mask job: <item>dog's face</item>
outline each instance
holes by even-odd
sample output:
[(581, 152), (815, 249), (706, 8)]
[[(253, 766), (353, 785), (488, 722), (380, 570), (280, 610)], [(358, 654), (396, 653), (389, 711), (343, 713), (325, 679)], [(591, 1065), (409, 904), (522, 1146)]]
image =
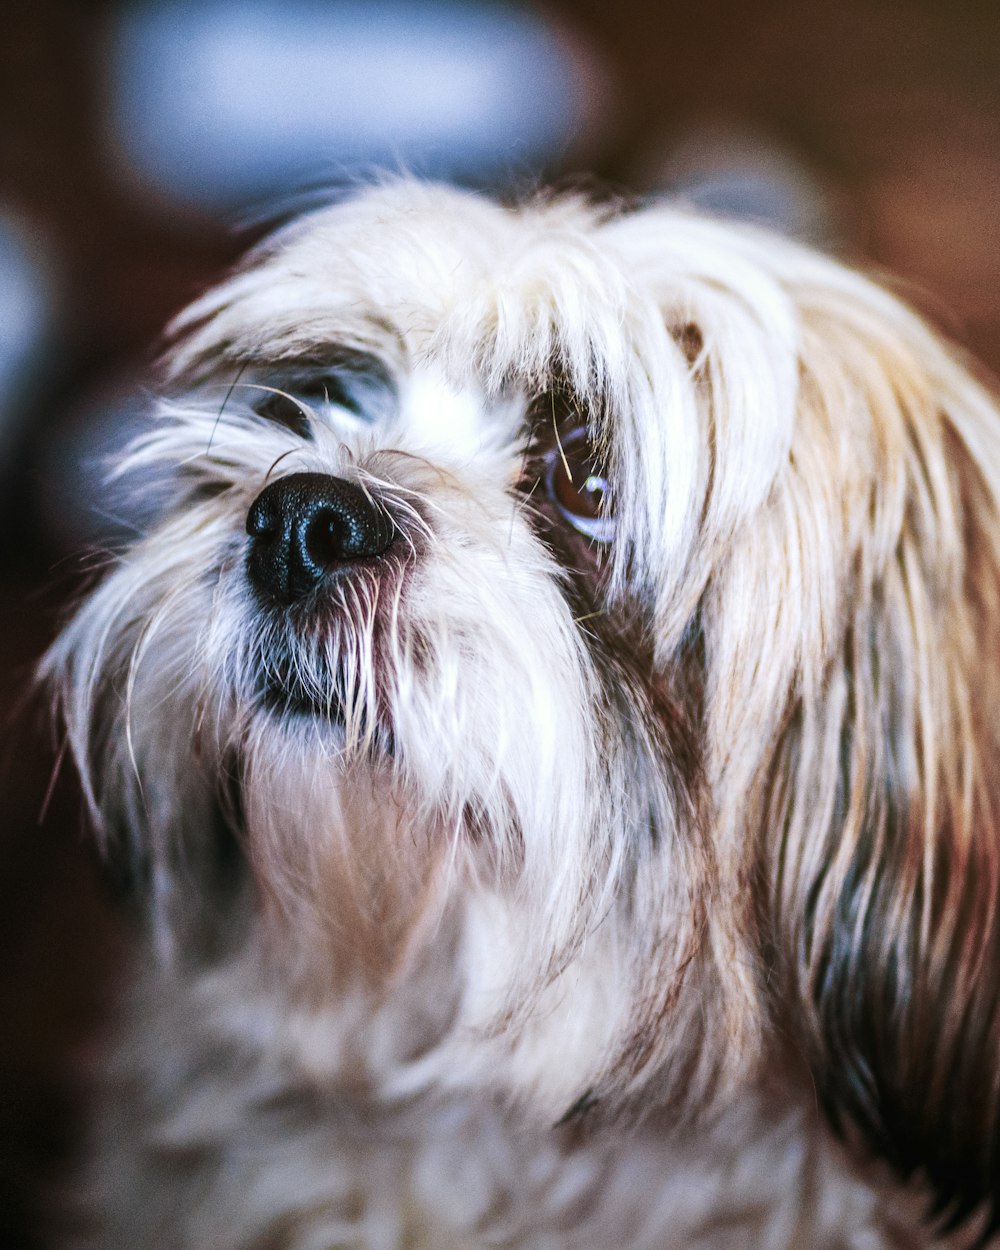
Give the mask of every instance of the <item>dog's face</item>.
[[(932, 1150), (901, 1151), (899, 1139), (936, 1131), (949, 1096), (932, 1083), (926, 1120), (892, 1084), (930, 1082), (942, 1063), (960, 1075), (996, 1049), (993, 803), (978, 766), (996, 753), (996, 730), (979, 708), (997, 691), (997, 534), (991, 405), (916, 320), (865, 282), (794, 247), (657, 208), (618, 217), (568, 199), (509, 210), (458, 192), (399, 183), (369, 192), (289, 228), (181, 321), (160, 421), (129, 461), (160, 467), (174, 492), (169, 511), (86, 604), (48, 661), (62, 683), (70, 733), (98, 822), (140, 848), (159, 933), (194, 933), (191, 894), (211, 895), (218, 810), (236, 833), (253, 885), (252, 915), (310, 993), (382, 1003), (420, 988), (435, 1004), (420, 1040), (394, 1056), (427, 1080), (527, 1093), (546, 1116), (644, 1095), (681, 1109), (703, 1108), (756, 1070), (776, 1020), (818, 1071), (823, 1096), (883, 1142), (903, 1171), (935, 1166)], [(932, 1000), (980, 977), (993, 997), (965, 1034)], [(993, 1090), (976, 1123), (974, 1199), (992, 1168)]]

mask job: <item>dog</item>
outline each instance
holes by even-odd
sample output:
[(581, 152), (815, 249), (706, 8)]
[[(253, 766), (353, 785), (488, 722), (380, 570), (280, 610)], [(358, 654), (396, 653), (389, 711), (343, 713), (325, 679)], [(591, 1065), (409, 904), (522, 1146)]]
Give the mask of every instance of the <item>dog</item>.
[(616, 208), (564, 193), (504, 206), (472, 193), (401, 179), (378, 183), (283, 227), (173, 326), (155, 420), (118, 467), (156, 480), (162, 512), (84, 602), (44, 660), (102, 847), (130, 887), (143, 934), (96, 1091), (92, 1140), (79, 1185), (78, 1244), (146, 1250), (475, 1250), (480, 1247), (827, 1249), (984, 1245), (997, 1228), (1000, 1062), (1000, 416), (990, 392), (918, 316), (866, 278), (795, 243), (658, 204)]

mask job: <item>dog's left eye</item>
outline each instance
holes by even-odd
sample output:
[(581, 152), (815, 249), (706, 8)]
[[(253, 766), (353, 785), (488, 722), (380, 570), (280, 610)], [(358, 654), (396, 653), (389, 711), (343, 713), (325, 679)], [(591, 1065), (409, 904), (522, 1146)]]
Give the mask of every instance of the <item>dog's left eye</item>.
[(284, 426), (302, 437), (311, 437), (310, 416), (336, 424), (345, 418), (375, 425), (394, 409), (395, 388), (382, 362), (363, 352), (339, 353), (335, 363), (325, 366), (306, 363), (279, 367), (272, 373), (262, 375), (257, 386), (259, 393), (253, 404), (254, 410), (264, 418)]
[(545, 480), (549, 496), (560, 513), (575, 529), (597, 542), (610, 543), (614, 537), (616, 523), (612, 508), (612, 496), (610, 484), (598, 463), (586, 429), (577, 429), (562, 438), (547, 454)]
[(303, 438), (310, 438), (312, 434), (308, 417), (330, 418), (335, 411), (364, 419), (359, 406), (342, 384), (339, 378), (333, 377), (300, 380), (290, 379), (276, 379), (275, 383), (261, 384), (262, 394), (252, 405), (258, 415), (273, 423), (281, 425)]

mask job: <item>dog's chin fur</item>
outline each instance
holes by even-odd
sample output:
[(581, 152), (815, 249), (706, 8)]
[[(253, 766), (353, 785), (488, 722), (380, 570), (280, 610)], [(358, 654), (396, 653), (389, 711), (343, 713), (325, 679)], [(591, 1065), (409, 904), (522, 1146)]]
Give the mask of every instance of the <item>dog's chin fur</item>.
[[(81, 608), (45, 661), (107, 853), (130, 870), (149, 933), (104, 1082), (84, 1190), (93, 1244), (120, 1247), (685, 1247), (872, 1247), (967, 1243), (994, 1228), (1000, 1124), (1000, 733), (1000, 422), (993, 400), (916, 316), (867, 280), (790, 243), (660, 206), (615, 213), (568, 196), (506, 208), (453, 190), (399, 181), (372, 188), (283, 230), (177, 323), (158, 420), (120, 468), (160, 474), (172, 502)], [(357, 483), (394, 528), (387, 552), (350, 564), (286, 607), (261, 594), (248, 567), (247, 511), (267, 484), (307, 471)], [(606, 485), (597, 522), (573, 520), (553, 481), (583, 438)]]

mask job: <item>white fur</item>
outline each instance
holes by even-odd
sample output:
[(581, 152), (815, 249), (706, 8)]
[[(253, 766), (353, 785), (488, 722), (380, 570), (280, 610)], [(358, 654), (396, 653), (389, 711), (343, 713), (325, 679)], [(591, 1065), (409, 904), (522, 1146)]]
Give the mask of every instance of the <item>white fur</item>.
[[(816, 811), (796, 810), (782, 872), (823, 854), (809, 824), (834, 810), (837, 662), (858, 576), (876, 583), (904, 546), (914, 425), (942, 406), (995, 501), (1000, 472), (993, 404), (914, 317), (860, 277), (787, 243), (661, 207), (616, 216), (570, 196), (506, 209), (457, 191), (402, 182), (377, 187), (288, 227), (178, 322), (160, 420), (120, 469), (155, 466), (175, 488), (173, 505), (82, 607), (48, 657), (97, 830), (149, 856), (152, 961), (143, 963), (111, 1075), (93, 1184), (108, 1246), (325, 1247), (884, 1247), (916, 1244), (915, 1208), (892, 1187), (857, 1175), (815, 1116), (804, 1062), (788, 1060), (771, 1010), (756, 907), (781, 834), (763, 825), (762, 788), (796, 705), (808, 730), (797, 762)], [(262, 612), (245, 573), (246, 512), (267, 482), (308, 470), (358, 481), (395, 517), (405, 575), (346, 577), (307, 629)], [(575, 618), (568, 582), (518, 489), (526, 408), (554, 374), (572, 391), (613, 480), (617, 538), (594, 558), (601, 613), (627, 623), (645, 674), (605, 667), (594, 621)], [(256, 415), (258, 362), (322, 357), (336, 347), (372, 352), (395, 379), (396, 407), (371, 426), (336, 407), (310, 412), (310, 441)], [(233, 772), (241, 789), (240, 834), (253, 883), (207, 955), (201, 865), (213, 809)], [(704, 654), (701, 765), (684, 785), (656, 699), (699, 633)], [(256, 683), (290, 655), (302, 688), (332, 707), (331, 671), (347, 684), (345, 723), (264, 712)], [(927, 543), (961, 564), (954, 490), (935, 434), (925, 439)], [(582, 1097), (604, 1109), (581, 1140), (554, 1124)]]

